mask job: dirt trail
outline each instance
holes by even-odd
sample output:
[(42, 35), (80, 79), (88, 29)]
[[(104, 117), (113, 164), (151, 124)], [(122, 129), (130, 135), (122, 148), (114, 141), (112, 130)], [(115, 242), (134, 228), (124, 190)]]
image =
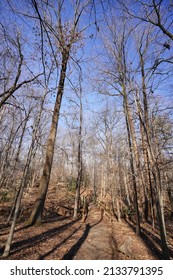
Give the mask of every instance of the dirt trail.
[(117, 245), (113, 237), (113, 233), (111, 225), (108, 219), (106, 219), (98, 208), (94, 207), (90, 209), (88, 217), (86, 221), (86, 226), (89, 230), (88, 231), (88, 235), (85, 241), (81, 246), (76, 255), (73, 259), (79, 260), (83, 260), (87, 259), (94, 260), (106, 260), (117, 259), (118, 257)]
[[(115, 218), (111, 218), (108, 216), (103, 215), (99, 208), (93, 206), (89, 211), (88, 217), (86, 221), (86, 226), (87, 236), (77, 252), (73, 259), (80, 260), (107, 260), (130, 259), (157, 259), (157, 258), (146, 245), (141, 238), (136, 236), (134, 231), (128, 224), (124, 222), (118, 223)], [(127, 241), (129, 239), (131, 243), (127, 245), (127, 253), (124, 254), (119, 248), (122, 243)]]

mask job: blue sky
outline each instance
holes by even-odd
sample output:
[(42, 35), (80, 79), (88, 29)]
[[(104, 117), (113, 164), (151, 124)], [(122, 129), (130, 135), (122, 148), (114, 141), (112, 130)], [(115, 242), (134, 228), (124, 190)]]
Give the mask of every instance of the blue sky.
[[(96, 68), (101, 68), (108, 63), (102, 40), (103, 34), (105, 32), (106, 24), (104, 17), (100, 5), (96, 10), (97, 26), (94, 22), (95, 17), (88, 19), (84, 13), (85, 20), (82, 21), (82, 27), (92, 22), (92, 24), (84, 33), (82, 40), (82, 45), (74, 56), (76, 61), (82, 59), (83, 63), (79, 63), (82, 69), (84, 77), (82, 86), (85, 97), (84, 99), (85, 105), (85, 114), (89, 119), (90, 112), (99, 110), (103, 107), (105, 97), (98, 94), (97, 85), (97, 77), (99, 80), (100, 71)], [(42, 70), (41, 60), (38, 60), (39, 53), (39, 48), (37, 53), (34, 52), (35, 44), (38, 48), (40, 41), (37, 45), (37, 37), (35, 37), (36, 28), (34, 20), (24, 16), (24, 15), (18, 13), (15, 15), (10, 9), (5, 1), (0, 1), (0, 6), (1, 20), (8, 24), (9, 30), (13, 30), (21, 28), (22, 32), (24, 53), (28, 68), (36, 74)], [(172, 83), (172, 76), (167, 80), (163, 81), (160, 86), (156, 89), (155, 94), (162, 96), (163, 101), (161, 105), (163, 107), (169, 105), (169, 102), (173, 102), (173, 96), (171, 87)], [(62, 107), (62, 113), (66, 110), (68, 110), (69, 104), (68, 100), (69, 96), (75, 99), (75, 95), (71, 91), (67, 81)], [(21, 11), (24, 13), (28, 10), (29, 6), (28, 2), (20, 0), (11, 1), (12, 5), (17, 11)], [(76, 72), (77, 66), (74, 67), (74, 63), (70, 63), (68, 73), (72, 83), (76, 84)], [(136, 54), (134, 50), (134, 42), (129, 39), (129, 55), (133, 61), (135, 68), (136, 60)], [(64, 18), (69, 18), (71, 14), (70, 0), (65, 0), (66, 9)], [(54, 94), (56, 94), (56, 89), (53, 94), (49, 97), (50, 104), (47, 106), (52, 108), (55, 100)], [(56, 87), (56, 70), (49, 85), (52, 87)], [(164, 55), (172, 55), (173, 46), (169, 51), (167, 50)], [(112, 13), (112, 16), (119, 17), (119, 12), (117, 9), (117, 14)], [(29, 10), (32, 15), (34, 13), (30, 10)], [(113, 97), (109, 97), (109, 99), (114, 99)], [(164, 5), (166, 5), (166, 1), (164, 1)], [(107, 9), (106, 12), (111, 13)], [(121, 103), (121, 100), (116, 102)]]

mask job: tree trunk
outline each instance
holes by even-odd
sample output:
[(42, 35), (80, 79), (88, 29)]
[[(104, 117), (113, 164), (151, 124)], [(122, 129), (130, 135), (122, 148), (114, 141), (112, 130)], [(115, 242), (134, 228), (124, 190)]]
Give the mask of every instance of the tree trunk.
[(30, 217), (26, 223), (27, 225), (40, 224), (41, 222), (43, 210), (49, 183), (52, 166), (56, 136), (57, 130), (60, 111), (61, 104), (63, 93), (66, 74), (68, 58), (69, 58), (69, 49), (68, 51), (64, 49), (64, 51), (62, 54), (62, 64), (59, 83), (54, 109), (53, 113), (51, 126), (47, 144), (46, 156), (44, 165), (43, 169), (43, 173), (41, 178), (37, 197)]
[[(29, 117), (30, 112), (25, 120), (23, 130), (22, 128), (22, 132), (19, 143), (16, 155), (14, 160), (15, 160), (11, 175), (13, 175), (13, 173), (14, 173), (16, 169), (16, 165), (18, 161), (21, 149), (22, 144), (25, 131), (26, 127)], [(20, 190), (18, 189), (15, 194), (14, 200), (9, 216), (7, 220), (7, 224), (9, 224), (10, 221), (14, 212), (16, 205), (17, 199), (19, 195)], [(10, 175), (9, 182), (12, 183), (11, 177)], [(12, 178), (13, 180), (15, 179), (13, 178)]]
[(171, 186), (169, 182), (169, 178), (167, 174), (167, 172), (165, 175), (167, 184), (167, 188), (168, 196), (170, 204), (171, 212), (171, 216), (173, 219), (173, 188), (172, 190)]
[[(148, 223), (149, 211), (149, 204), (150, 206), (149, 199), (149, 195), (151, 195), (151, 218), (153, 222), (153, 226), (154, 224), (154, 207), (153, 188), (151, 180), (150, 168), (149, 159), (148, 161), (147, 142), (143, 124), (144, 122), (142, 118), (142, 110), (139, 98), (138, 90), (136, 88), (134, 98), (136, 103), (137, 111), (139, 117), (140, 123), (140, 130), (142, 142), (142, 149), (144, 161), (144, 165), (143, 176), (146, 178), (145, 183), (144, 185), (143, 183), (144, 197), (144, 203), (145, 201), (144, 209), (144, 213), (145, 219)], [(148, 117), (146, 117), (146, 112), (145, 113), (145, 118), (144, 118), (148, 124)], [(148, 108), (146, 104), (145, 107), (145, 111), (147, 107)], [(147, 102), (145, 99), (145, 103)], [(150, 189), (150, 193), (149, 191)]]
[(26, 166), (23, 178), (21, 183), (20, 188), (17, 194), (17, 197), (16, 202), (14, 215), (11, 226), (8, 238), (6, 244), (5, 249), (3, 255), (3, 257), (8, 257), (9, 255), (12, 241), (15, 227), (18, 216), (19, 211), (22, 197), (23, 191), (25, 185), (25, 181), (27, 169), (27, 164)]
[(15, 209), (13, 218), (9, 234), (6, 244), (5, 249), (3, 255), (3, 257), (8, 257), (9, 253), (10, 253), (10, 249), (13, 237), (15, 227), (18, 216), (19, 211), (22, 197), (23, 191), (26, 184), (27, 177), (29, 168), (30, 165), (33, 152), (34, 145), (36, 137), (36, 130), (35, 130), (30, 147), (27, 158), (25, 166), (23, 173), (22, 180), (18, 191), (16, 197), (15, 205)]
[[(146, 144), (147, 150), (147, 152), (149, 163), (150, 164), (153, 175), (155, 182), (156, 201), (157, 217), (159, 225), (161, 242), (162, 252), (163, 258), (166, 259), (170, 259), (168, 246), (167, 245), (167, 241), (165, 223), (164, 218), (163, 207), (161, 191), (161, 183), (160, 172), (154, 152), (150, 142), (149, 134), (147, 129), (148, 125), (146, 126), (142, 118), (141, 114), (141, 110), (138, 110), (139, 118), (140, 121), (143, 127), (143, 132), (144, 130), (147, 146)], [(147, 102), (146, 99), (145, 97), (145, 102)], [(144, 90), (143, 93), (144, 95)]]
[(76, 218), (78, 214), (80, 206), (80, 191), (82, 179), (82, 124), (83, 118), (82, 98), (82, 93), (80, 88), (80, 101), (79, 99), (80, 105), (80, 121), (79, 128), (78, 145), (78, 174), (76, 184), (76, 193), (75, 198), (74, 213), (73, 217)]
[(171, 188), (172, 187), (169, 187), (168, 191), (169, 201), (170, 199), (171, 212), (171, 216), (173, 219), (173, 192)]
[(132, 143), (131, 139), (131, 135), (129, 119), (129, 108), (127, 104), (126, 96), (124, 96), (124, 109), (125, 113), (126, 125), (127, 130), (128, 140), (130, 155), (130, 165), (131, 169), (132, 177), (134, 192), (134, 201), (135, 205), (136, 223), (136, 234), (139, 235), (140, 235), (140, 219), (138, 203), (137, 185), (136, 182), (136, 175), (133, 156), (134, 155)]
[(169, 250), (167, 244), (167, 240), (165, 224), (164, 217), (163, 204), (161, 190), (161, 184), (160, 171), (157, 165), (156, 165), (154, 169), (154, 176), (156, 187), (156, 202), (157, 216), (159, 225), (160, 233), (161, 240), (162, 254), (163, 259), (168, 260), (170, 259)]
[(144, 113), (142, 118), (141, 111), (141, 110), (138, 111), (139, 117), (139, 119), (143, 128), (144, 133), (146, 142), (147, 152), (149, 162), (153, 175), (155, 181), (156, 201), (157, 216), (159, 225), (161, 242), (162, 252), (163, 258), (166, 259), (170, 259), (168, 246), (167, 245), (167, 241), (165, 224), (164, 217), (162, 198), (161, 189), (162, 191), (161, 183), (160, 172), (155, 153), (150, 140), (149, 118), (148, 115), (148, 105), (147, 94), (145, 76), (144, 59), (143, 54), (140, 50), (139, 52), (141, 65), (142, 83), (143, 103)]

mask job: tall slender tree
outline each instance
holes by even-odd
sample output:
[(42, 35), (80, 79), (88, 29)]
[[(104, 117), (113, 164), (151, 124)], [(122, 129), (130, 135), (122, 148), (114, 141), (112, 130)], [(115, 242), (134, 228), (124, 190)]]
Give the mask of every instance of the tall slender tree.
[[(86, 26), (80, 30), (79, 29), (80, 21), (84, 12), (91, 2), (91, 1), (77, 1), (68, 9), (73, 9), (71, 15), (73, 12), (73, 17), (69, 19), (64, 21), (64, 14), (63, 16), (64, 8), (64, 1), (58, 0), (58, 5), (56, 15), (56, 21), (54, 25), (45, 18), (42, 17), (40, 9), (38, 3), (34, 0), (33, 1), (33, 5), (40, 22), (40, 26), (46, 31), (47, 35), (51, 34), (56, 42), (61, 57), (60, 68), (60, 72), (58, 85), (56, 99), (55, 103), (52, 117), (52, 121), (48, 138), (47, 143), (47, 147), (45, 160), (42, 177), (41, 178), (37, 197), (30, 217), (27, 222), (27, 224), (37, 224), (41, 223), (42, 215), (44, 207), (44, 204), (48, 188), (51, 173), (54, 151), (55, 141), (56, 137), (59, 118), (61, 105), (64, 89), (68, 62), (72, 55), (72, 49), (75, 44), (79, 41), (83, 31), (86, 29)], [(49, 42), (51, 42), (51, 38), (48, 36)], [(53, 12), (55, 12), (55, 8), (53, 5)]]

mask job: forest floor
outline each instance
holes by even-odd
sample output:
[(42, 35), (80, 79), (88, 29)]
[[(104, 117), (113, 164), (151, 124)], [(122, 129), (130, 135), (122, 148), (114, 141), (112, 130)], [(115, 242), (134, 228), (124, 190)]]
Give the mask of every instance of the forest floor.
[[(71, 217), (65, 217), (61, 216), (55, 217), (47, 217), (43, 222), (41, 226), (35, 226), (26, 228), (22, 223), (17, 226), (15, 232), (10, 255), (7, 259), (12, 260), (23, 260), (27, 259), (42, 260), (83, 260), (98, 260), (100, 259), (117, 260), (121, 259), (126, 260), (130, 259), (149, 260), (154, 260), (161, 259), (160, 242), (157, 228), (153, 230), (149, 224), (142, 224), (142, 232), (141, 237), (135, 236), (134, 225), (123, 220), (121, 222), (117, 222), (115, 218), (111, 219), (105, 215), (103, 215), (99, 208), (93, 205), (90, 209), (88, 216), (85, 222), (80, 219), (74, 219)], [(10, 228), (2, 228), (0, 231), (0, 254), (2, 254), (4, 245)], [(171, 256), (173, 258), (173, 236), (171, 235), (172, 225), (170, 222), (169, 237), (169, 241)], [(125, 253), (122, 249), (122, 244), (125, 244)]]

